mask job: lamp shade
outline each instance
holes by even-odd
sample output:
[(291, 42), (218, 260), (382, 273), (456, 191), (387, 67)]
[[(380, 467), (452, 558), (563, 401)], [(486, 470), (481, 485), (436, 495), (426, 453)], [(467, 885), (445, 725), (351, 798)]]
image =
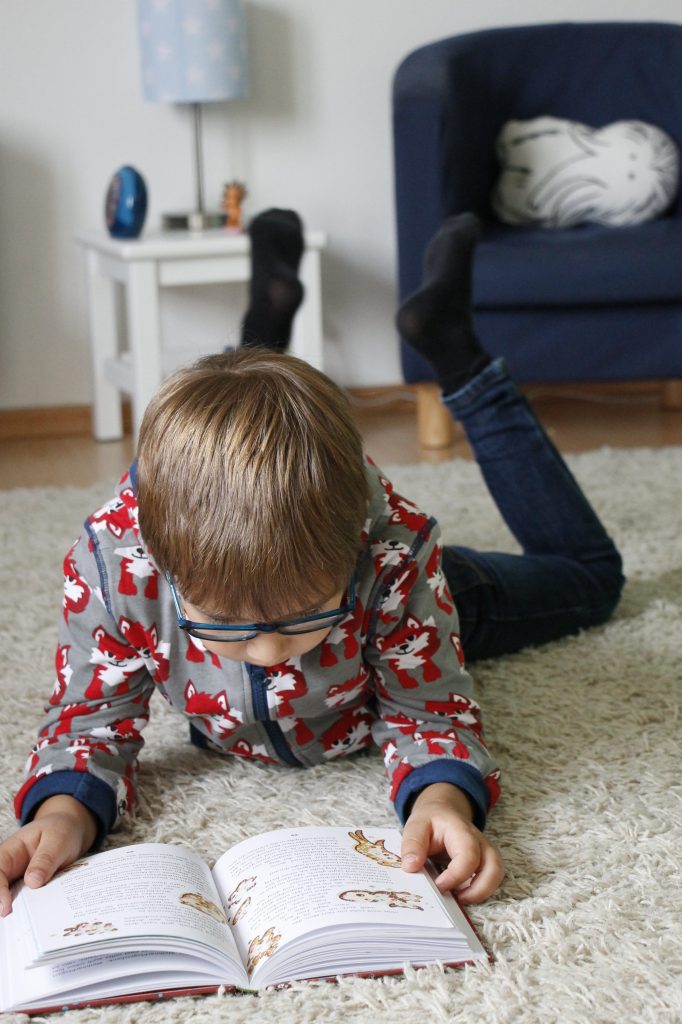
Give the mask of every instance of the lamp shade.
[(146, 100), (171, 103), (198, 103), (236, 99), (248, 94), (248, 61), (244, 7), (241, 0), (138, 0), (138, 16), (143, 94)]

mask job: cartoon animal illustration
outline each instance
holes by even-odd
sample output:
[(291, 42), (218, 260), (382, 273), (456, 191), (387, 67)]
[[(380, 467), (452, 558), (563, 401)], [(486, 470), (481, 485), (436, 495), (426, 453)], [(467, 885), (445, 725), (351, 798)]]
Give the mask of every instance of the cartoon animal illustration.
[(383, 595), (379, 615), (382, 622), (390, 623), (399, 619), (401, 610), (404, 606), (418, 576), (419, 570), (417, 563), (411, 560), (402, 571), (393, 574)]
[(185, 703), (185, 711), (189, 716), (201, 716), (211, 734), (215, 734), (221, 739), (225, 738), (243, 723), (243, 714), (239, 710), (231, 708), (225, 689), (215, 694), (198, 691), (193, 681), (189, 679), (184, 691)]
[(74, 724), (73, 720), (78, 717), (85, 717), (108, 709), (112, 706), (109, 702), (105, 702), (92, 706), (80, 702), (66, 705), (60, 710), (59, 721), (54, 731), (55, 736), (61, 735), (74, 729)]
[(344, 755), (368, 745), (371, 739), (371, 718), (369, 714), (350, 709), (343, 712), (333, 725), (322, 734), (321, 739), (324, 749), (324, 757), (331, 758)]
[(71, 937), (83, 935), (93, 935), (116, 932), (119, 930), (110, 922), (93, 921), (95, 922), (80, 922), (77, 924), (69, 927), (65, 927), (63, 931), (63, 937)]
[(130, 529), (132, 524), (129, 508), (124, 499), (128, 498), (133, 506), (135, 502), (135, 496), (132, 488), (127, 488), (104, 505), (91, 516), (89, 522), (91, 526), (96, 533), (107, 531), (117, 539), (121, 538), (126, 530)]
[(240, 902), (246, 893), (251, 891), (255, 888), (257, 881), (257, 876), (251, 876), (241, 880), (226, 898), (226, 907), (229, 911)]
[(313, 741), (315, 738), (314, 734), (303, 719), (295, 717), (279, 718), (278, 723), (284, 732), (293, 732), (295, 743), (299, 746), (303, 746)]
[(481, 733), (480, 707), (475, 701), (458, 693), (449, 693), (447, 701), (425, 701), (425, 710), (429, 713), (445, 717), (456, 722), (459, 727), (470, 729), (477, 734)]
[(377, 541), (371, 545), (371, 551), (374, 561), (375, 572), (378, 574), (384, 569), (392, 565), (398, 565), (409, 553), (409, 545), (394, 538), (387, 540)]
[(55, 659), (56, 677), (52, 693), (49, 699), (50, 705), (58, 705), (61, 701), (67, 688), (73, 673), (69, 661), (69, 657), (70, 645), (58, 645)]
[(131, 779), (126, 776), (123, 776), (118, 779), (116, 794), (117, 812), (119, 818), (127, 814), (134, 802), (135, 796), (135, 786)]
[(363, 831), (358, 829), (354, 832), (349, 832), (348, 834), (355, 844), (354, 848), (356, 852), (381, 865), (388, 868), (400, 868), (402, 865), (401, 857), (385, 848), (385, 839), (370, 840), (364, 835)]
[(341, 622), (336, 624), (322, 642), (320, 646), (320, 666), (324, 668), (336, 665), (338, 661), (337, 653), (334, 649), (343, 643), (343, 658), (348, 661), (356, 658), (360, 649), (358, 637), (361, 631), (364, 615), (364, 607), (359, 597), (356, 594), (356, 602), (354, 610), (345, 617)]
[(118, 586), (119, 593), (130, 596), (136, 596), (138, 592), (136, 580), (145, 581), (144, 596), (151, 600), (156, 600), (158, 596), (158, 571), (152, 564), (148, 554), (140, 544), (131, 546), (115, 548), (115, 553), (121, 558), (121, 569)]
[(470, 755), (468, 750), (459, 737), (456, 729), (432, 729), (424, 728), (427, 723), (422, 720), (412, 719), (403, 712), (399, 712), (390, 716), (386, 716), (384, 720), (387, 726), (398, 729), (402, 734), (410, 736), (416, 744), (425, 744), (429, 753), (433, 754), (446, 755), (468, 760)]
[(79, 614), (87, 607), (90, 597), (90, 590), (87, 583), (78, 573), (73, 559), (67, 555), (63, 563), (64, 573), (63, 613), (65, 622), (68, 624), (70, 614)]
[(112, 745), (100, 740), (84, 736), (80, 736), (73, 739), (66, 748), (66, 751), (72, 755), (74, 759), (74, 769), (77, 771), (86, 771), (88, 763), (93, 753), (97, 751), (107, 754), (112, 757), (116, 757), (118, 753), (117, 749)]
[(277, 948), (282, 937), (273, 927), (269, 927), (261, 936), (256, 936), (250, 941), (247, 951), (247, 972), (250, 974), (261, 961), (273, 955)]
[(425, 568), (426, 576), (429, 586), (433, 592), (436, 602), (440, 609), (449, 614), (454, 610), (454, 604), (442, 566), (442, 545), (435, 545), (427, 561)]
[(266, 747), (262, 745), (255, 745), (243, 738), (239, 738), (229, 749), (229, 753), (272, 764), (278, 763), (275, 759), (268, 755)]
[(425, 909), (418, 905), (422, 899), (421, 895), (405, 891), (383, 890), (347, 890), (338, 894), (339, 898), (348, 902), (369, 903), (383, 904), (390, 908), (410, 909), (420, 911)]
[(412, 503), (393, 490), (388, 495), (387, 505), (392, 510), (389, 519), (390, 524), (404, 526), (409, 530), (416, 533), (420, 532), (429, 524), (429, 517)]
[(59, 741), (59, 736), (43, 736), (32, 748), (29, 757), (26, 763), (25, 770), (26, 774), (31, 773), (39, 762), (41, 753), (46, 747)]
[(228, 896), (226, 902), (226, 909), (228, 913), (228, 924), (235, 925), (244, 915), (246, 911), (251, 904), (251, 897), (245, 894), (251, 891), (255, 888), (257, 880), (256, 875), (242, 880)]
[(92, 678), (84, 694), (87, 700), (97, 700), (106, 695), (114, 697), (126, 692), (129, 688), (127, 679), (145, 666), (144, 658), (130, 646), (107, 633), (102, 626), (97, 626), (92, 634), (97, 646), (91, 648), (89, 663), (95, 666)]
[(119, 630), (131, 646), (135, 648), (142, 657), (156, 682), (161, 683), (168, 681), (170, 673), (169, 655), (170, 651), (170, 643), (165, 641), (159, 641), (157, 627), (154, 623), (146, 629), (141, 623), (132, 621), (124, 617), (120, 617), (118, 624)]
[(325, 699), (325, 704), (329, 707), (338, 707), (356, 701), (364, 691), (369, 677), (369, 671), (362, 665), (358, 675), (354, 676), (342, 683), (332, 685), (328, 690)]
[(190, 634), (186, 634), (187, 646), (185, 656), (187, 661), (198, 663), (204, 663), (209, 656), (212, 664), (216, 668), (220, 668), (221, 664), (219, 656), (213, 652), (209, 652), (199, 638), (194, 637)]
[(227, 918), (221, 909), (214, 903), (201, 894), (194, 892), (184, 892), (179, 898), (181, 903), (194, 909), (212, 918), (221, 924), (227, 924)]
[(403, 626), (395, 630), (387, 637), (381, 637), (376, 640), (382, 657), (396, 674), (400, 685), (407, 689), (419, 686), (419, 681), (411, 674), (411, 670), (420, 669), (424, 682), (431, 682), (441, 677), (442, 673), (434, 662), (433, 657), (440, 647), (437, 628), (431, 616), (422, 622), (412, 615), (408, 615)]
[(305, 675), (300, 668), (300, 660), (293, 658), (268, 670), (268, 680), (266, 686), (267, 703), (270, 710), (274, 712), (275, 717), (293, 716), (295, 712), (291, 702), (305, 695), (308, 691)]
[(99, 726), (94, 727), (89, 731), (90, 735), (102, 739), (115, 741), (126, 740), (135, 742), (141, 740), (141, 732), (147, 724), (149, 719), (148, 713), (139, 718), (134, 718), (120, 719), (111, 725)]

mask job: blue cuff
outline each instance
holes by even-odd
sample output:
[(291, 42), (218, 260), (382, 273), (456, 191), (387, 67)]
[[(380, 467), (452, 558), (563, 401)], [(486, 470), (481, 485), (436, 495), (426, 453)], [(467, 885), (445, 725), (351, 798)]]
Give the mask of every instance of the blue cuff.
[(394, 802), (395, 810), (403, 825), (409, 815), (411, 801), (427, 786), (436, 783), (447, 782), (455, 785), (466, 793), (472, 804), (475, 825), (482, 831), (485, 826), (489, 799), (488, 790), (479, 771), (465, 762), (448, 759), (438, 759), (416, 768), (406, 776), (399, 788)]
[(20, 822), (21, 826), (31, 821), (40, 804), (49, 797), (57, 795), (70, 795), (79, 801), (95, 816), (97, 823), (97, 835), (91, 851), (98, 850), (115, 823), (117, 807), (114, 791), (109, 785), (98, 778), (86, 772), (63, 770), (43, 776), (31, 787), (23, 802)]

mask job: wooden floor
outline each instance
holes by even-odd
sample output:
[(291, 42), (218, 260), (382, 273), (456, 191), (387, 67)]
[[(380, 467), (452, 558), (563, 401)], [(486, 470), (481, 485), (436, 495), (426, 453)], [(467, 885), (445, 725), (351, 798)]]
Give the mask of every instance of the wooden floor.
[[(661, 409), (657, 395), (650, 393), (616, 394), (587, 394), (579, 390), (559, 391), (528, 387), (527, 393), (538, 415), (559, 448), (565, 452), (583, 451), (607, 445), (615, 447), (654, 447), (682, 444), (682, 410), (668, 411)], [(92, 483), (117, 479), (129, 464), (133, 454), (131, 438), (118, 442), (98, 443), (87, 437), (58, 438), (3, 441), (0, 445), (0, 489), (43, 486), (86, 486)], [(418, 448), (416, 436), (414, 402), (408, 398), (389, 399), (379, 392), (375, 397), (353, 398), (353, 407), (369, 453), (382, 466), (423, 461), (436, 462), (456, 457), (471, 458), (468, 445), (460, 433), (451, 448), (429, 451)]]

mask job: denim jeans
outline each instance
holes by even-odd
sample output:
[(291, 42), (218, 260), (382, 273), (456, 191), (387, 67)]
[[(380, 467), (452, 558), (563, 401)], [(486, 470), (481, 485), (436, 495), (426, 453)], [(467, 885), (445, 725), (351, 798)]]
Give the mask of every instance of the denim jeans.
[(509, 375), (502, 359), (495, 360), (457, 392), (442, 399), (452, 414), (462, 424), (493, 500), (524, 553), (482, 552), (459, 546), (445, 547), (442, 564), (459, 612), (462, 644), (468, 661), (514, 652), (527, 645), (540, 644), (606, 621), (618, 602), (624, 581), (620, 555), (568, 468)]

